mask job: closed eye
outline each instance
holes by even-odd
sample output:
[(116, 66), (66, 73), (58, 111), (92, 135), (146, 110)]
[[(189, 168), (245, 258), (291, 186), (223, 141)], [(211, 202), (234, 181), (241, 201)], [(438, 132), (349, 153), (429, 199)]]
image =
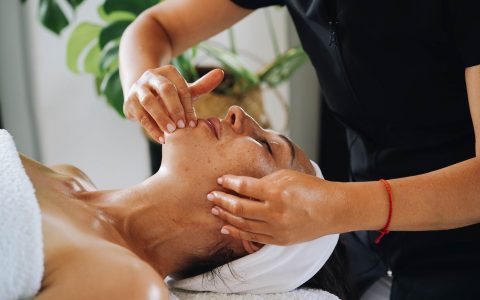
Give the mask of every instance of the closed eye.
[(273, 152), (270, 144), (265, 140), (256, 140), (261, 144), (263, 144), (261, 145), (267, 148), (265, 149), (267, 149), (269, 153), (273, 155)]

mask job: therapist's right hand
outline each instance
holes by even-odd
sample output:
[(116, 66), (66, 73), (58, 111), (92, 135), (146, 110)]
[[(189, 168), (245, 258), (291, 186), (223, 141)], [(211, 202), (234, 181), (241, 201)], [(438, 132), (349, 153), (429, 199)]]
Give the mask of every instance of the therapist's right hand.
[(164, 135), (165, 132), (173, 133), (177, 128), (185, 128), (186, 126), (195, 127), (197, 123), (197, 118), (193, 106), (194, 101), (201, 95), (211, 92), (222, 82), (224, 75), (223, 71), (219, 69), (214, 69), (193, 83), (188, 84), (178, 70), (173, 65), (167, 65), (155, 69), (147, 70), (133, 85), (129, 91), (125, 100), (123, 109), (126, 117), (130, 120), (139, 122), (150, 136), (155, 140), (163, 144), (165, 142)]

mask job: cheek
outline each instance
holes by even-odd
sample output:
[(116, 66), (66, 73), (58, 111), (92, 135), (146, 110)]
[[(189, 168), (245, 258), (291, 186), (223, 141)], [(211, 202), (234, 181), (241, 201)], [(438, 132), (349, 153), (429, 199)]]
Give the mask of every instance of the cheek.
[(273, 159), (269, 155), (262, 147), (249, 140), (246, 138), (240, 138), (230, 142), (226, 145), (220, 146), (218, 150), (219, 162), (221, 162), (221, 168), (236, 175), (242, 175), (256, 177), (261, 177), (274, 171), (275, 168)]

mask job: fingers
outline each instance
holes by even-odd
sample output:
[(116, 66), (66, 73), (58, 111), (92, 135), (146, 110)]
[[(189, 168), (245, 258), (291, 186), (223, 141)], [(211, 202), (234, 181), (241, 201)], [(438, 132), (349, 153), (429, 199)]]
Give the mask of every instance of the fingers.
[[(197, 122), (197, 117), (193, 108), (192, 100), (192, 96), (189, 89), (187, 83), (184, 78), (177, 69), (173, 66), (166, 66), (164, 69), (168, 71), (170, 75), (166, 77), (172, 82), (175, 87), (181, 103), (180, 103), (183, 109), (178, 115), (182, 115), (182, 122), (185, 122), (185, 126), (195, 127)], [(176, 123), (179, 128), (183, 128), (181, 124)], [(178, 121), (178, 117), (176, 120)]]
[(218, 184), (227, 189), (234, 191), (239, 194), (257, 199), (259, 201), (265, 201), (265, 194), (263, 186), (260, 181), (260, 179), (244, 176), (225, 175), (217, 179)]
[(256, 220), (263, 220), (263, 216), (265, 213), (265, 207), (264, 203), (255, 200), (251, 200), (245, 199), (232, 195), (218, 191), (213, 191), (207, 195), (207, 200), (212, 202), (219, 207), (227, 211), (236, 216)]
[(236, 239), (250, 241), (259, 243), (264, 244), (276, 244), (276, 243), (272, 236), (271, 236), (265, 234), (261, 234), (253, 233), (241, 230), (230, 225), (226, 225), (222, 227), (221, 232), (223, 234), (228, 235)]
[(258, 248), (256, 248), (256, 249), (251, 246), (254, 244), (248, 241), (242, 240), (242, 245), (249, 255), (250, 254), (251, 254), (258, 250)]
[(135, 120), (141, 124), (141, 125), (150, 136), (153, 140), (157, 141), (163, 144), (165, 140), (164, 139), (164, 135), (162, 131), (157, 124), (146, 110), (145, 110), (136, 97), (132, 97), (124, 107), (124, 112), (126, 117), (130, 120)]
[(239, 229), (245, 231), (263, 234), (269, 233), (266, 230), (266, 223), (262, 221), (246, 219), (232, 214), (224, 210), (217, 206), (216, 206), (211, 209), (212, 214), (216, 216)]
[(162, 104), (154, 94), (150, 90), (141, 87), (137, 89), (137, 96), (142, 106), (149, 115), (156, 123), (159, 128), (164, 132), (173, 132), (176, 128), (175, 124), (167, 114)]
[(224, 72), (220, 69), (214, 69), (190, 85), (189, 88), (190, 93), (193, 99), (197, 98), (202, 95), (210, 92), (216, 88), (223, 80), (224, 76)]
[[(165, 144), (165, 139), (164, 134), (156, 125), (156, 124), (153, 119), (149, 115), (145, 113), (143, 117), (138, 121), (147, 132), (153, 140), (157, 141), (162, 144)], [(150, 125), (145, 125), (148, 124)]]
[(164, 132), (173, 133), (177, 128), (194, 127), (197, 125), (197, 118), (192, 104), (194, 98), (211, 91), (219, 85), (223, 79), (223, 71), (219, 69), (213, 70), (198, 80), (189, 87), (184, 78), (175, 67), (170, 65), (146, 71), (138, 81), (133, 85), (125, 102), (124, 107), (124, 112), (128, 119), (140, 122), (147, 132), (156, 140), (164, 141)]

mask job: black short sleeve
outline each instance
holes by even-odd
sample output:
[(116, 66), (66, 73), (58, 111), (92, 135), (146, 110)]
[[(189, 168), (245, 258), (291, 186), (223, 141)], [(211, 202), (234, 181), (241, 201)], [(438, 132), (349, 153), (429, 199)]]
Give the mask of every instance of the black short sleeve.
[(465, 67), (468, 67), (476, 65), (480, 65), (480, 0), (450, 0), (450, 9), (452, 20), (453, 32), (456, 45), (459, 50)]
[(254, 9), (275, 5), (284, 5), (283, 1), (281, 0), (231, 0), (231, 1), (240, 6), (249, 9)]

